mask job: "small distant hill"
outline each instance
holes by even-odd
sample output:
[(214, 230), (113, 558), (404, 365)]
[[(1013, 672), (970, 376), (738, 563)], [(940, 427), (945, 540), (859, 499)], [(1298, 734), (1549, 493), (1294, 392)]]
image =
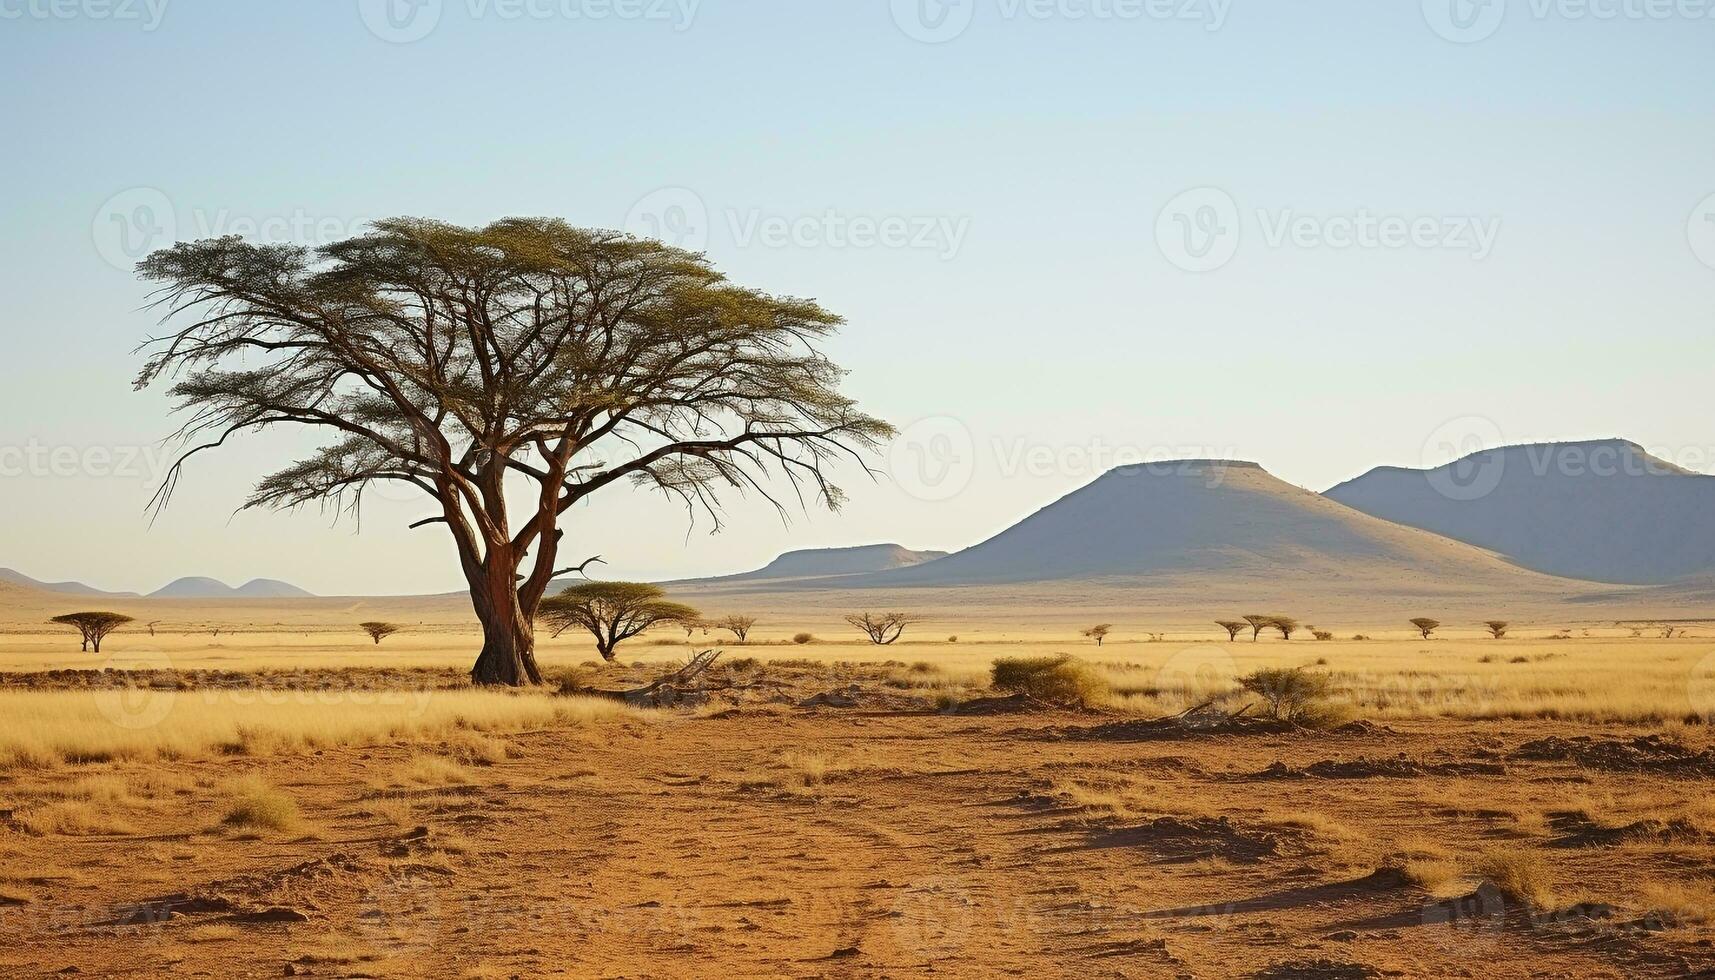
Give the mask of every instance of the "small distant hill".
[(1375, 517), (1422, 529), (1505, 555), (1522, 566), (1554, 575), (1615, 584), (1650, 585), (1715, 574), (1715, 477), (1693, 473), (1651, 455), (1634, 442), (1618, 439), (1532, 444), (1486, 450), (1431, 470), (1383, 466), (1327, 491), (1327, 497)]
[(212, 578), (204, 577), (183, 577), (149, 594), (148, 598), (217, 599), (230, 598), (304, 598), (313, 597), (312, 593), (285, 582), (269, 579), (254, 579), (236, 588)]
[(877, 572), (908, 567), (945, 557), (948, 552), (910, 550), (898, 544), (890, 543), (851, 547), (798, 550), (784, 553), (764, 567), (750, 572), (694, 581), (709, 583), (733, 583), (765, 580), (819, 578)]
[(99, 589), (77, 581), (55, 582), (46, 582), (40, 581), (9, 568), (0, 568), (0, 581), (27, 588), (48, 592), (73, 595), (119, 597), (135, 597), (138, 593), (130, 592), (112, 592)]

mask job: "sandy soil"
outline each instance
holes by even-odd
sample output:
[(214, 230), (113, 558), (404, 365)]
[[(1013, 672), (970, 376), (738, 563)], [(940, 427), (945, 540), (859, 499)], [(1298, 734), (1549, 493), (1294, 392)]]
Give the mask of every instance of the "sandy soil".
[[(1632, 745), (1640, 730), (1534, 722), (1358, 724), (1335, 732), (1211, 731), (1069, 712), (948, 717), (898, 702), (894, 710), (755, 706), (715, 713), (659, 712), (601, 725), (503, 736), (510, 756), (467, 769), (469, 783), (395, 786), (425, 746), (340, 747), (302, 756), (220, 758), (99, 768), (158, 788), (107, 810), (138, 824), (131, 833), (41, 836), (0, 830), (7, 900), (0, 904), (0, 974), (282, 976), (898, 976), (907, 974), (1186, 977), (1670, 977), (1715, 970), (1714, 931), (1638, 901), (1652, 883), (1707, 883), (1712, 851), (1701, 831), (1609, 840), (1561, 813), (1596, 791), (1615, 800), (1645, 793), (1661, 807), (1696, 804), (1712, 776), (1695, 761), (1676, 769)], [(1557, 898), (1552, 913), (1456, 878), (1431, 893), (1399, 869), (1412, 854), (1462, 859), (1496, 846), (1549, 854)], [(297, 801), (303, 821), (288, 832), (223, 827), (221, 787), (241, 774), (262, 774)], [(81, 769), (0, 776), (0, 795), (12, 805), (64, 790)], [(1561, 751), (1549, 737), (1585, 735), (1614, 751)]]

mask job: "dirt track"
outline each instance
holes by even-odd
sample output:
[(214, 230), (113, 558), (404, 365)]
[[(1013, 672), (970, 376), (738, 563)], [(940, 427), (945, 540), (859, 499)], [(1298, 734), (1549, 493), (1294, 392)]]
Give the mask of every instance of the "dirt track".
[[(1434, 839), (1456, 852), (1527, 838), (1505, 813), (1595, 777), (1617, 792), (1660, 779), (1517, 756), (1516, 747), (1554, 731), (1543, 724), (1313, 734), (1209, 735), (1130, 741), (1061, 737), (1095, 721), (1080, 715), (969, 717), (795, 711), (653, 721), (509, 737), (516, 757), (482, 769), (477, 784), (406, 791), (372, 789), (413, 754), (407, 749), (331, 750), (320, 756), (155, 764), (193, 778), (184, 815), (123, 838), (4, 836), (7, 870), (34, 869), (33, 900), (1, 909), (0, 972), (30, 977), (76, 968), (89, 975), (541, 976), (894, 976), (918, 973), (1094, 976), (1680, 976), (1715, 964), (1700, 927), (1660, 925), (1622, 907), (1544, 917), (1488, 893), (1444, 903), (1393, 871), (1362, 867), (1406, 837)], [(261, 770), (300, 801), (309, 836), (249, 836), (218, 828), (206, 787), (234, 772)], [(1637, 879), (1708, 864), (1706, 843), (1560, 850), (1555, 871), (1567, 886), (1626, 891)], [(1391, 758), (1406, 741), (1421, 763), (1498, 762), (1504, 776), (1430, 766), (1406, 777), (1327, 768), (1354, 778), (1262, 777), (1273, 763), (1314, 772), (1319, 762)], [(1116, 815), (1065, 795), (1067, 783), (1146, 794), (1158, 811)], [(408, 800), (415, 829), (375, 815), (379, 796)], [(1331, 827), (1292, 825), (1312, 812), (1360, 835), (1344, 842)], [(6, 794), (24, 797), (50, 776), (14, 777)]]

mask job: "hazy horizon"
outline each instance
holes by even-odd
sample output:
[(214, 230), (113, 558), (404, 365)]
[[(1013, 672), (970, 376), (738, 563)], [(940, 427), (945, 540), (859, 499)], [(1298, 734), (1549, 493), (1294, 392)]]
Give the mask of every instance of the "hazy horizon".
[(785, 550), (888, 542), (949, 552), (979, 541), (1125, 461), (1208, 456), (1254, 460), (1285, 481), (1319, 491), (1380, 465), (1425, 466), (1493, 444), (1624, 437), (1698, 473), (1715, 470), (1715, 437), (1704, 422), (1710, 299), (1715, 295), (1715, 148), (1706, 57), (1714, 22), (1644, 13), (1601, 20), (1556, 3), (1504, 6), (1505, 20), (1459, 34), (1427, 4), (1187, 5), (948, 3), (945, 22), (906, 2), (851, 9), (778, 3), (639, 5), (636, 16), (593, 17), (594, 5), (424, 4), (434, 20), (376, 18), (377, 5), (241, 7), (173, 0), (103, 18), (92, 4), (20, 9), (0, 29), (9, 129), (25, 136), (10, 156), (0, 254), (9, 270), (0, 435), (0, 564), (39, 579), (147, 592), (179, 576), (282, 579), (323, 595), (444, 593), (464, 588), (444, 531), (404, 527), (430, 510), (406, 495), (373, 500), (360, 527), (314, 512), (232, 514), (256, 478), (316, 443), (301, 433), (271, 433), (198, 460), (158, 522), (144, 511), (161, 469), (156, 445), (178, 425), (159, 391), (132, 392), (137, 346), (155, 325), (130, 262), (168, 241), (228, 233), (315, 245), (356, 233), (372, 218), (414, 213), (472, 225), (519, 213), (656, 235), (700, 249), (739, 284), (816, 299), (849, 321), (829, 347), (859, 405), (905, 430), (876, 483), (848, 468), (845, 512), (796, 514), (786, 527), (763, 501), (733, 501), (718, 537), (671, 502), (613, 487), (569, 516), (565, 553), (606, 556), (612, 577), (671, 579), (755, 569)]

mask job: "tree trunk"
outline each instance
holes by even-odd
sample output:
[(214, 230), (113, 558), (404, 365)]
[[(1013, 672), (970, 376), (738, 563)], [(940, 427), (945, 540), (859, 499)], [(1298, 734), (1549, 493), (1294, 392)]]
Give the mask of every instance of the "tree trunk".
[(483, 582), (472, 586), (473, 604), (484, 633), (484, 645), (470, 674), (473, 684), (491, 686), (522, 686), (542, 683), (542, 677), (534, 656), (534, 622), (520, 608), (513, 571), (507, 566), (501, 574), (487, 574)]

